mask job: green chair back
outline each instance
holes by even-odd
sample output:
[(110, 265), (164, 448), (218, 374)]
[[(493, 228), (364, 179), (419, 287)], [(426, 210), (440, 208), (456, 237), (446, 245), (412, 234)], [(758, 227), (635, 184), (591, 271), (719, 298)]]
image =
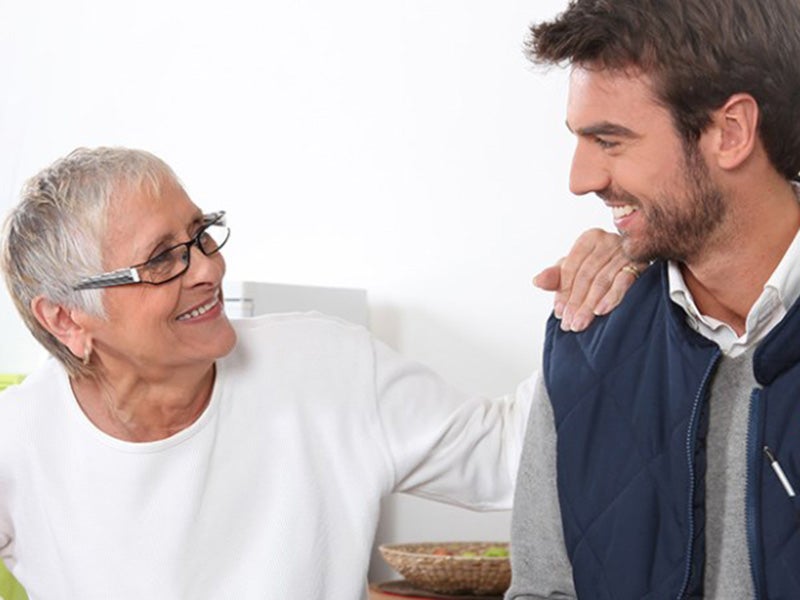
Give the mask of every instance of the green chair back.
[(5, 567), (0, 560), (0, 598), (3, 600), (28, 600), (28, 597), (24, 589), (13, 576)]

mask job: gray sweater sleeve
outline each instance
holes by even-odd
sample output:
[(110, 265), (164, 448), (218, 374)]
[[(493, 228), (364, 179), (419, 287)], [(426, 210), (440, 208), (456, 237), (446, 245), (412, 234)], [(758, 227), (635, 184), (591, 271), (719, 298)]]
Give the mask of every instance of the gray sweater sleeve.
[(572, 577), (572, 569), (566, 551), (562, 527), (556, 480), (556, 435), (552, 408), (543, 379), (540, 373), (535, 387), (516, 486), (511, 535), (512, 584), (505, 596), (505, 600), (528, 600), (576, 598)]

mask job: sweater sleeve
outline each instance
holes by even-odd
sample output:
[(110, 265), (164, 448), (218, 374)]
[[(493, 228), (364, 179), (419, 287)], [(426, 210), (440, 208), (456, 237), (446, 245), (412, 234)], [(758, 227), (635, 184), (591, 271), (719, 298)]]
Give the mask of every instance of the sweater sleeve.
[(476, 397), (455, 390), (429, 369), (417, 363), (404, 359), (379, 341), (375, 341), (375, 377), (377, 410), (388, 452), (394, 471), (393, 491), (410, 493), (434, 500), (478, 510), (506, 510), (511, 508), (513, 490), (530, 403), (531, 383), (522, 383), (516, 392), (496, 399)]
[(571, 599), (576, 597), (572, 576), (572, 569), (566, 551), (562, 527), (556, 480), (556, 435), (552, 408), (543, 379), (538, 377), (535, 386), (518, 476), (512, 518), (512, 584), (505, 597), (509, 600)]

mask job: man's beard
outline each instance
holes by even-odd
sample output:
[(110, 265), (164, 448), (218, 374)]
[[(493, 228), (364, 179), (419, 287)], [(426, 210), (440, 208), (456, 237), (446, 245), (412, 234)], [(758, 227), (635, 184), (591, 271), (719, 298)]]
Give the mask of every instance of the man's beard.
[(604, 199), (623, 204), (630, 204), (639, 210), (645, 224), (644, 238), (635, 242), (622, 231), (623, 249), (630, 259), (639, 262), (645, 262), (657, 259), (690, 262), (701, 252), (724, 220), (727, 208), (723, 194), (711, 179), (708, 169), (696, 148), (690, 148), (684, 153), (683, 190), (680, 197), (667, 192), (661, 192), (656, 196), (657, 202), (644, 205), (634, 196), (623, 190), (611, 190), (601, 195)]

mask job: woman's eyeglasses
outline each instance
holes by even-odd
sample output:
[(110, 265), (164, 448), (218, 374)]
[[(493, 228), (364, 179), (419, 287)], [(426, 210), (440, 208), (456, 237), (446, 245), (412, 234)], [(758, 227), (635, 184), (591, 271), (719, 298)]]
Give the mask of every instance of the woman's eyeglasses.
[(231, 230), (226, 226), (225, 210), (203, 215), (203, 226), (191, 240), (172, 246), (145, 262), (137, 265), (81, 279), (73, 286), (73, 290), (84, 290), (142, 283), (157, 285), (163, 284), (178, 278), (187, 271), (190, 265), (191, 247), (196, 246), (206, 256), (210, 256), (218, 252), (228, 240)]

